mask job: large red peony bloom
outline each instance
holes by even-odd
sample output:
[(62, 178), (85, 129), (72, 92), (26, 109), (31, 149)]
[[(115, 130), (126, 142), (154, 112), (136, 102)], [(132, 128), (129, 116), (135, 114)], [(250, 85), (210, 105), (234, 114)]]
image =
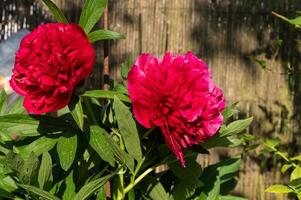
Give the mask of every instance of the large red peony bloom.
[(221, 112), (225, 106), (225, 99), (221, 90), (217, 87), (213, 81), (205, 63), (190, 52), (183, 56), (174, 56), (167, 52), (162, 60), (147, 54), (142, 54), (130, 71), (128, 78), (128, 85), (129, 93), (133, 106), (134, 114), (136, 118), (144, 127), (149, 128), (156, 126), (160, 127), (166, 142), (168, 146), (184, 166), (185, 162), (182, 150), (188, 147), (201, 142), (214, 135), (218, 130), (223, 122), (223, 118)]
[(50, 23), (49, 24), (41, 25), (31, 33), (24, 37), (16, 54), (15, 64), (10, 82), (11, 87), (19, 94), (25, 96), (24, 105), (28, 112), (38, 114), (49, 112), (54, 112), (66, 106), (69, 102), (76, 85), (89, 75), (93, 69), (95, 53), (93, 47), (88, 40), (87, 36), (79, 26), (74, 24)]

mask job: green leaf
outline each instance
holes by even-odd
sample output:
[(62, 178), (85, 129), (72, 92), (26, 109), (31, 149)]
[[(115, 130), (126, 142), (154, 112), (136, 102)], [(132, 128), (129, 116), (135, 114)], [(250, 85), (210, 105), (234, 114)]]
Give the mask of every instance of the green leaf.
[(70, 133), (66, 133), (66, 135), (62, 136), (58, 139), (57, 148), (57, 150), (60, 162), (61, 167), (66, 171), (69, 169), (74, 161), (76, 155), (77, 147), (77, 135), (75, 134)]
[(227, 196), (221, 196), (220, 195), (219, 200), (249, 200), (247, 199), (242, 197), (229, 195), (225, 195)]
[(294, 166), (291, 164), (284, 164), (281, 168), (281, 173), (283, 173), (283, 174), (289, 169)]
[(194, 184), (189, 181), (183, 180), (177, 184), (173, 190), (172, 195), (174, 200), (179, 200), (188, 199), (193, 196), (197, 187), (199, 187), (203, 186), (203, 184), (199, 179), (197, 184), (194, 183)]
[(64, 200), (68, 200), (73, 199), (76, 194), (75, 191), (76, 189), (75, 184), (73, 178), (73, 171), (71, 171), (65, 180), (66, 188), (64, 192), (63, 197), (62, 199)]
[(90, 90), (92, 91), (87, 91), (83, 94), (81, 96), (96, 98), (107, 99), (114, 99), (114, 96), (116, 96), (121, 100), (125, 102), (129, 103), (131, 102), (128, 96), (125, 95), (121, 93), (113, 91), (97, 90)]
[(144, 181), (148, 184), (146, 185), (149, 196), (153, 200), (169, 200), (170, 198), (168, 194), (165, 190), (163, 186), (160, 182), (155, 180), (155, 179), (151, 177), (146, 177)]
[(24, 165), (22, 167), (19, 172), (19, 179), (20, 179), (22, 183), (27, 184), (31, 184), (33, 181), (34, 177), (36, 177), (38, 173), (39, 161), (38, 157), (33, 153), (31, 153), (29, 158), (24, 161)]
[(215, 147), (236, 147), (241, 145), (243, 141), (242, 140), (232, 136), (227, 137), (225, 136), (221, 136), (218, 134), (214, 136), (205, 141), (206, 142), (200, 145), (204, 147), (204, 148), (209, 149)]
[(42, 156), (41, 163), (39, 171), (38, 178), (39, 187), (42, 189), (46, 188), (44, 187), (51, 184), (52, 178), (52, 160), (50, 154), (48, 152), (44, 152)]
[(75, 200), (85, 200), (87, 199), (103, 186), (113, 175), (108, 175), (94, 181), (92, 181), (84, 185), (79, 191), (76, 195), (74, 199)]
[(90, 129), (90, 139), (89, 143), (91, 146), (98, 154), (103, 160), (109, 162), (113, 167), (114, 165), (114, 161), (115, 163), (113, 151), (111, 145), (108, 143), (107, 138), (104, 134), (106, 134), (105, 130), (97, 126), (91, 126)]
[(301, 178), (301, 167), (299, 166), (297, 166), (292, 172), (290, 177), (290, 181), (300, 178)]
[(240, 133), (245, 130), (245, 129), (249, 127), (253, 120), (253, 117), (248, 118), (243, 120), (238, 120), (231, 123), (225, 128), (221, 131), (220, 130), (220, 135), (223, 136), (227, 136), (236, 134)]
[(287, 186), (283, 185), (273, 185), (271, 186), (265, 190), (265, 192), (274, 193), (288, 193), (293, 192), (293, 190)]
[(57, 141), (57, 139), (56, 138), (52, 138), (46, 137), (42, 136), (44, 137), (41, 137), (29, 144), (24, 146), (18, 147), (16, 147), (17, 150), (24, 159), (25, 159), (29, 158), (31, 153), (33, 152), (35, 155), (39, 157), (41, 155), (45, 152), (49, 151), (56, 145)]
[(135, 121), (134, 120), (132, 114), (127, 106), (126, 106), (115, 96), (113, 105), (120, 133), (124, 141), (125, 146), (129, 154), (134, 157), (139, 162), (142, 158), (142, 154), (139, 137)]
[(220, 188), (220, 179), (218, 175), (216, 178), (216, 180), (213, 187), (209, 192), (207, 196), (207, 199), (210, 200), (219, 200)]
[(18, 186), (38, 196), (46, 200), (61, 200), (50, 193), (41, 189), (38, 188), (34, 186), (21, 184), (18, 184)]
[(49, 9), (56, 20), (57, 22), (66, 23), (67, 25), (68, 21), (61, 10), (50, 0), (42, 0), (46, 5)]
[(3, 88), (0, 94), (0, 116), (4, 115), (6, 110), (7, 102), (7, 95), (4, 89)]
[(10, 193), (17, 189), (18, 188), (15, 182), (10, 176), (6, 176), (6, 177), (0, 179), (0, 188)]
[(108, 30), (106, 30), (100, 29), (102, 30), (97, 30), (92, 32), (88, 34), (89, 41), (92, 43), (102, 40), (114, 40), (125, 39), (125, 36), (117, 32), (112, 31)]
[(230, 107), (226, 107), (222, 112), (222, 116), (223, 114), (224, 119), (227, 119), (240, 112), (238, 111), (240, 110), (238, 110), (234, 107), (236, 104), (235, 104)]
[(297, 27), (297, 28), (301, 28), (301, 16), (299, 16), (293, 19), (289, 19), (284, 16), (281, 15), (274, 12), (273, 13), (274, 15), (287, 22)]
[(7, 113), (8, 114), (25, 114), (26, 112), (26, 111), (23, 105), (24, 98), (22, 97), (20, 97), (8, 108)]
[(123, 64), (122, 62), (122, 64), (120, 69), (121, 77), (125, 80), (128, 78), (128, 74), (130, 70), (131, 66), (131, 59), (129, 55)]
[(72, 116), (75, 121), (80, 129), (83, 131), (84, 123), (84, 117), (82, 105), (81, 101), (79, 98), (76, 102), (76, 99), (74, 98), (69, 102), (68, 106)]
[(95, 25), (100, 19), (104, 11), (105, 7), (107, 3), (107, 0), (85, 0), (85, 1), (81, 14), (79, 23), (86, 33), (87, 34), (92, 30)]
[(107, 135), (107, 140), (112, 149), (114, 156), (117, 161), (122, 164), (125, 164), (131, 172), (134, 172), (134, 164), (135, 166), (134, 159), (130, 156), (132, 155), (127, 154), (126, 152), (121, 150), (120, 148), (114, 140), (108, 136)]

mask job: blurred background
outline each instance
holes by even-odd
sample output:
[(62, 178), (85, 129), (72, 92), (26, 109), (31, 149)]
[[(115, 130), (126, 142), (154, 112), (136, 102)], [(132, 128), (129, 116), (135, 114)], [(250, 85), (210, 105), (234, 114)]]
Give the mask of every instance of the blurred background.
[[(254, 116), (255, 121), (249, 132), (259, 137), (260, 140), (277, 137), (282, 140), (282, 149), (292, 156), (301, 151), (300, 118), (301, 114), (301, 84), (300, 47), (297, 42), (301, 35), (298, 30), (272, 15), (272, 10), (288, 17), (296, 17), (296, 11), (301, 10), (301, 0), (150, 0), (109, 0), (109, 19), (110, 29), (122, 33), (126, 36), (126, 40), (110, 42), (110, 60), (111, 78), (119, 79), (119, 66), (130, 56), (133, 62), (140, 53), (147, 52), (161, 56), (167, 51), (177, 54), (191, 51), (206, 61), (213, 75), (215, 82), (223, 89), (229, 105), (235, 101), (239, 101), (238, 106), (242, 112), (237, 117)], [(0, 0), (0, 88), (5, 87), (9, 90), (7, 82), (14, 63), (14, 54), (22, 37), (29, 31), (34, 29), (38, 24), (53, 21), (47, 10), (39, 0)], [(252, 200), (270, 200), (285, 199), (284, 196), (264, 193), (265, 188), (274, 183), (282, 182), (283, 177), (277, 168), (280, 164), (276, 157), (271, 156), (259, 157), (256, 151), (252, 151), (244, 155), (244, 161), (239, 177), (239, 181), (235, 191)], [(72, 22), (78, 22), (82, 0), (54, 0)], [(90, 82), (91, 88), (100, 86), (100, 74), (102, 70), (103, 44), (99, 43), (96, 48), (98, 58), (93, 75)], [(214, 163), (218, 160), (236, 152), (227, 152), (217, 149), (209, 156), (199, 158), (202, 164)]]

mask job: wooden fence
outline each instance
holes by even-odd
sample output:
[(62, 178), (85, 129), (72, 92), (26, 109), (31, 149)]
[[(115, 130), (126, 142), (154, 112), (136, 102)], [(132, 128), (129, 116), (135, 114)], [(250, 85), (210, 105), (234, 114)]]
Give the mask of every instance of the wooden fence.
[[(126, 34), (126, 40), (111, 42), (110, 55), (111, 78), (119, 78), (119, 66), (129, 54), (134, 60), (141, 52), (147, 52), (161, 56), (167, 51), (174, 53), (183, 53), (191, 51), (205, 60), (213, 74), (214, 79), (220, 87), (224, 90), (228, 103), (239, 101), (239, 106), (242, 111), (240, 116), (254, 116), (255, 122), (249, 132), (262, 138), (279, 137), (284, 142), (283, 149), (290, 147), (291, 154), (298, 152), (300, 148), (299, 118), (300, 108), (300, 72), (298, 60), (298, 49), (294, 39), (300, 36), (296, 30), (271, 15), (271, 11), (276, 11), (287, 16), (294, 16), (294, 12), (301, 9), (301, 2), (294, 0), (155, 0), (109, 0), (110, 19), (110, 29)], [(270, 200), (285, 199), (284, 196), (265, 194), (264, 189), (273, 183), (281, 182), (283, 177), (276, 169), (272, 167), (275, 163), (272, 158), (261, 158), (253, 152), (243, 157), (244, 161), (235, 192), (244, 195), (251, 200)], [(42, 9), (39, 4), (31, 0), (2, 0), (0, 14), (1, 40), (9, 37), (8, 31), (13, 32), (21, 28), (34, 28), (37, 24), (49, 20), (49, 14)], [(71, 20), (77, 22), (82, 0), (55, 0)], [(227, 157), (228, 153), (217, 149), (212, 155), (201, 157), (200, 161), (204, 164), (215, 162), (221, 158)], [(98, 54), (98, 65), (94, 68), (98, 74), (101, 70), (102, 56), (101, 43), (97, 47)], [(283, 45), (278, 55), (275, 57), (275, 41), (283, 39)], [(249, 59), (253, 57), (266, 60), (265, 69)], [(98, 76), (91, 80), (94, 85), (100, 82)], [(286, 64), (287, 60), (293, 64), (290, 69)], [(13, 29), (9, 23), (17, 23)], [(234, 150), (229, 153), (234, 154), (238, 152)]]

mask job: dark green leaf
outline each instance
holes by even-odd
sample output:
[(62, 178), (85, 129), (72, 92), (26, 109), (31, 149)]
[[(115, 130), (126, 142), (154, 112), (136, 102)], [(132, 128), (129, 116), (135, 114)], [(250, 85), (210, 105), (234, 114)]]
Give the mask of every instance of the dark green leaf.
[(129, 103), (131, 102), (128, 96), (125, 95), (121, 93), (113, 91), (97, 90), (90, 90), (92, 91), (88, 91), (81, 95), (82, 96), (97, 98), (106, 99), (114, 99), (114, 96), (116, 96), (121, 100), (125, 102)]
[(212, 189), (208, 192), (207, 199), (210, 200), (219, 200), (220, 188), (220, 179), (218, 175), (216, 178), (216, 180)]
[(140, 141), (137, 129), (136, 124), (130, 111), (128, 107), (123, 104), (118, 97), (115, 97), (114, 100), (114, 105), (113, 103), (115, 113), (120, 133), (123, 139), (126, 148), (130, 155), (136, 159), (139, 162), (142, 158), (142, 153), (140, 143)]
[(64, 23), (68, 23), (68, 21), (61, 10), (50, 0), (42, 0), (46, 5), (49, 9), (56, 20), (58, 22)]
[(77, 135), (75, 134), (69, 133), (71, 134), (66, 133), (66, 135), (62, 136), (58, 139), (57, 150), (60, 161), (61, 167), (66, 171), (69, 169), (74, 161), (76, 155), (77, 147)]
[(50, 154), (48, 152), (44, 152), (42, 156), (41, 163), (39, 171), (38, 178), (39, 187), (42, 189), (46, 188), (44, 187), (51, 184), (52, 178), (52, 160)]
[(83, 110), (81, 102), (81, 100), (79, 99), (76, 100), (74, 97), (69, 103), (68, 106), (73, 118), (77, 124), (80, 129), (83, 130), (84, 124), (84, 117)]
[(153, 200), (168, 200), (170, 199), (169, 195), (165, 190), (163, 186), (160, 182), (155, 179), (151, 177), (148, 177), (144, 179), (144, 180), (147, 185), (146, 185), (149, 196)]
[(50, 193), (41, 189), (38, 188), (34, 186), (21, 184), (19, 184), (17, 185), (24, 189), (42, 198), (46, 200), (61, 200)]
[(85, 1), (81, 14), (79, 23), (86, 33), (86, 34), (90, 33), (90, 32), (98, 21), (99, 21), (104, 11), (105, 7), (107, 3), (107, 0), (85, 0)]
[(113, 175), (108, 175), (106, 176), (101, 178), (94, 181), (88, 183), (83, 186), (76, 195), (74, 199), (75, 200), (85, 200), (87, 199), (103, 186)]
[(183, 180), (181, 180), (175, 187), (173, 190), (172, 195), (174, 200), (179, 200), (188, 199), (194, 195), (195, 191), (196, 188), (199, 187), (203, 186), (203, 184), (199, 179), (197, 184), (189, 181)]
[(113, 151), (111, 145), (108, 143), (107, 138), (104, 134), (106, 134), (106, 132), (101, 128), (97, 126), (91, 126), (90, 129), (90, 141), (89, 143), (91, 146), (98, 154), (103, 160), (108, 162), (113, 166), (115, 161)]
[(102, 40), (112, 40), (125, 39), (125, 36), (117, 32), (112, 31), (108, 30), (106, 30), (100, 29), (102, 30), (97, 30), (92, 32), (88, 34), (88, 37), (91, 43), (92, 43)]

